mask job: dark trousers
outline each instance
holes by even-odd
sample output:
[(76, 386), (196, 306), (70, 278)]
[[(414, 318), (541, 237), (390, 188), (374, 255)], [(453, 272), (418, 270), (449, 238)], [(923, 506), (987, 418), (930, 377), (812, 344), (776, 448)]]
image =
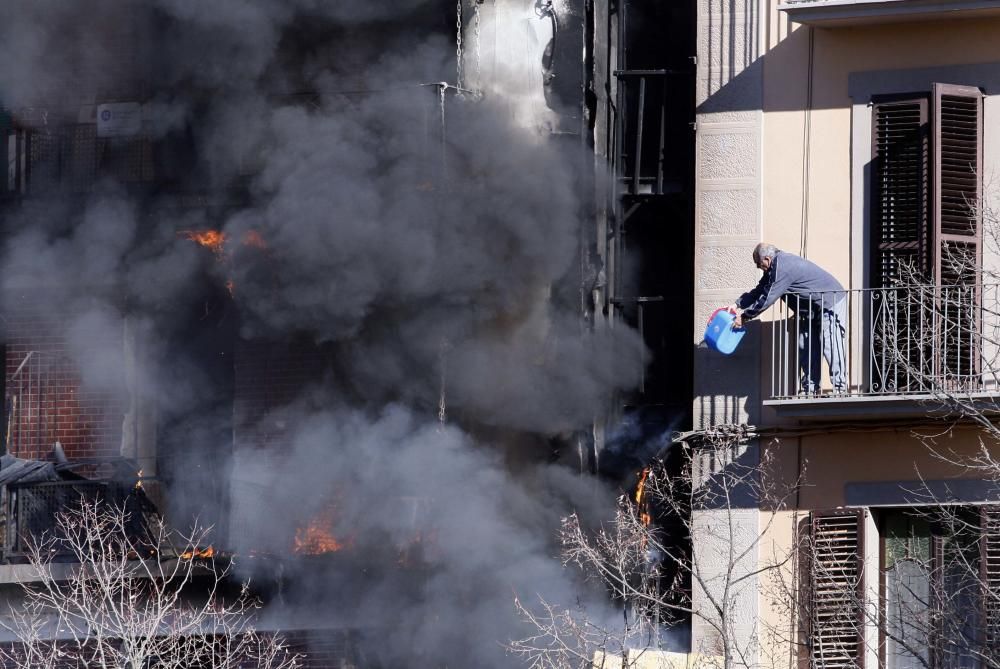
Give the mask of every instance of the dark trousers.
[(821, 378), (821, 355), (825, 358), (829, 367), (831, 381), (834, 392), (843, 392), (847, 390), (846, 349), (847, 300), (843, 297), (832, 304), (822, 304), (812, 303), (798, 312), (798, 333), (799, 363), (801, 375), (800, 392), (814, 394), (818, 392)]

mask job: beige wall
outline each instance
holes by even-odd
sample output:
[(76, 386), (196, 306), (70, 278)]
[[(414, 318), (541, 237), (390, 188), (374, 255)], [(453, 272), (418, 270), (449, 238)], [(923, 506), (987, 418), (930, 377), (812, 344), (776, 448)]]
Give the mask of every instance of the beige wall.
[[(959, 495), (968, 487), (963, 481), (974, 482), (988, 478), (983, 472), (953, 463), (970, 459), (979, 454), (983, 432), (973, 427), (951, 430), (943, 423), (914, 428), (882, 428), (873, 423), (869, 426), (843, 430), (828, 430), (822, 433), (783, 437), (767, 441), (762, 448), (774, 454), (775, 470), (789, 488), (798, 480), (802, 481), (798, 493), (788, 504), (803, 510), (827, 510), (843, 506), (874, 506), (891, 505), (893, 499), (912, 498), (929, 486), (950, 486), (951, 495)], [(1000, 445), (991, 444), (989, 450), (1000, 460)]]
[[(830, 270), (846, 286), (859, 289), (857, 244), (852, 258), (852, 230), (860, 231), (852, 189), (852, 100), (848, 91), (852, 73), (1000, 62), (1000, 18), (809, 30), (789, 25), (773, 3), (748, 4), (759, 9), (758, 19), (707, 3), (699, 9), (698, 173), (696, 318), (752, 286), (758, 273), (749, 268), (749, 247), (763, 239), (795, 253), (801, 253)], [(803, 467), (803, 483), (793, 503), (800, 511), (750, 513), (742, 522), (766, 535), (755, 556), (761, 566), (793, 547), (796, 528), (810, 509), (878, 505), (877, 500), (899, 498), (901, 486), (916, 492), (921, 480), (958, 489), (983, 477), (976, 471), (950, 465), (935, 457), (911, 428), (881, 429), (877, 418), (854, 430), (830, 421), (818, 430), (802, 424), (803, 436), (786, 436), (763, 447), (775, 448), (785, 476), (792, 482)], [(770, 339), (766, 315), (761, 332), (744, 358), (701, 357), (696, 363), (696, 422), (700, 427), (734, 417), (765, 425), (794, 426), (794, 419), (779, 421), (773, 413), (760, 410), (760, 401), (770, 393)], [(757, 601), (745, 605), (760, 615), (762, 637), (761, 666), (798, 666), (793, 647), (773, 637), (779, 629), (786, 640), (794, 630), (786, 606), (772, 595), (774, 573), (757, 579)], [(981, 432), (969, 428), (940, 435), (935, 442), (940, 450), (969, 455), (979, 446)], [(729, 34), (743, 45), (727, 44), (711, 31), (736, 26)], [(931, 422), (924, 434), (942, 432), (944, 424)], [(718, 212), (731, 212), (733, 220), (721, 226)], [(746, 365), (756, 363), (758, 373), (746, 374)], [(985, 135), (994, 131), (987, 111)], [(794, 579), (791, 564), (780, 575)]]
[[(846, 287), (861, 288), (860, 226), (854, 201), (864, 196), (852, 190), (852, 103), (848, 80), (855, 73), (1000, 62), (1000, 18), (958, 20), (815, 29), (789, 25), (774, 3), (748, 3), (743, 10), (706, 3), (699, 5), (697, 198), (695, 320), (700, 324), (713, 309), (728, 303), (753, 285), (759, 274), (752, 266), (748, 252), (757, 241), (768, 240), (789, 251), (800, 253), (830, 270)], [(695, 360), (695, 422), (698, 427), (724, 422), (770, 423), (775, 417), (761, 414), (760, 402), (770, 394), (770, 330), (750, 334), (745, 348), (726, 360), (707, 354)], [(984, 171), (1000, 173), (999, 159)], [(986, 136), (990, 137), (990, 108), (988, 104)], [(855, 150), (866, 154), (871, 148), (860, 145)], [(852, 255), (852, 226), (856, 238)]]
[[(872, 26), (868, 27), (814, 29), (812, 112), (808, 113), (809, 133), (805, 133), (807, 114), (804, 110), (808, 85), (809, 42), (808, 28), (797, 27), (763, 56), (764, 77), (763, 170), (763, 235), (781, 247), (797, 253), (802, 247), (803, 211), (807, 222), (805, 254), (834, 273), (846, 286), (850, 283), (849, 244), (851, 201), (851, 100), (848, 94), (848, 76), (853, 72), (967, 64), (1000, 61), (1000, 18)], [(808, 193), (808, 204), (803, 203), (803, 193)]]
[[(870, 152), (866, 132), (852, 131), (852, 114), (859, 114), (849, 93), (850, 76), (870, 72), (970, 65), (1000, 62), (1000, 42), (994, 38), (1000, 29), (1000, 18), (833, 28), (787, 27), (772, 7), (767, 52), (762, 55), (761, 238), (792, 252), (802, 254), (831, 271), (848, 288), (863, 288), (863, 197), (860, 164)], [(991, 202), (997, 201), (996, 180), (1000, 172), (1000, 141), (991, 129), (1000, 123), (1000, 96), (993, 94), (986, 102), (986, 148), (984, 172)], [(769, 397), (772, 365), (769, 321), (777, 316), (776, 309), (763, 317), (762, 335), (758, 340), (761, 384), (760, 397)], [(985, 263), (989, 267), (1000, 267), (1000, 258), (987, 243)], [(854, 351), (853, 378), (860, 379), (861, 349)], [(761, 424), (773, 424), (778, 419), (764, 410)], [(854, 160), (852, 184), (852, 151), (861, 157)], [(809, 102), (810, 79), (813, 97)]]
[[(798, 495), (788, 501), (790, 506), (798, 505), (798, 510), (760, 511), (756, 528), (761, 538), (756, 558), (759, 571), (757, 605), (760, 638), (759, 667), (801, 667), (799, 654), (804, 652), (797, 637), (800, 556), (795, 553), (807, 526), (810, 510), (828, 510), (845, 504), (845, 486), (870, 483), (886, 489), (897, 488), (901, 480), (911, 491), (919, 491), (922, 482), (945, 481), (956, 489), (960, 489), (962, 479), (977, 479), (983, 476), (980, 472), (950, 464), (935, 455), (912, 430), (873, 430), (845, 431), (768, 441), (762, 448), (772, 451), (779, 466), (777, 471), (789, 486), (797, 480), (800, 457), (803, 469)], [(928, 428), (920, 432), (938, 452), (956, 458), (975, 454), (981, 433), (971, 428), (942, 434), (940, 429)], [(870, 574), (878, 574), (879, 554), (878, 534), (871, 516), (867, 513), (865, 531), (865, 563), (871, 567)], [(870, 602), (878, 602), (878, 580), (868, 579), (866, 585)], [(1000, 445), (991, 449), (994, 457), (1000, 457)]]

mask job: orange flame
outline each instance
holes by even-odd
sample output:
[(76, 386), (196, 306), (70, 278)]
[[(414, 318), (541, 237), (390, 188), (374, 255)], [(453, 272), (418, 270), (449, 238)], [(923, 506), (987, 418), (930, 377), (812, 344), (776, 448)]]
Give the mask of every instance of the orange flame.
[[(178, 231), (178, 236), (194, 242), (212, 251), (219, 261), (223, 263), (226, 259), (225, 247), (230, 238), (222, 231), (208, 229), (210, 230), (198, 230)], [(263, 250), (268, 248), (267, 244), (261, 235), (256, 230), (249, 230), (244, 235), (241, 241), (243, 245)], [(235, 282), (230, 278), (225, 284), (231, 298), (235, 295)]]
[(646, 483), (651, 471), (649, 467), (645, 467), (642, 471), (636, 487), (635, 496), (635, 501), (639, 509), (640, 515), (640, 519), (643, 525), (648, 527), (652, 523), (652, 518), (649, 512), (648, 507), (644, 500), (644, 496)]
[(180, 554), (180, 559), (189, 560), (196, 558), (212, 558), (215, 554), (214, 547), (210, 546), (203, 550), (193, 549)]
[(333, 531), (334, 517), (332, 512), (328, 511), (320, 514), (310, 520), (306, 526), (296, 530), (293, 549), (296, 554), (317, 555), (339, 551), (350, 546), (351, 539), (341, 540), (334, 536)]
[(217, 255), (221, 255), (224, 250), (224, 246), (227, 240), (225, 233), (217, 230), (203, 230), (199, 231), (182, 231), (177, 233), (185, 238), (209, 249)]

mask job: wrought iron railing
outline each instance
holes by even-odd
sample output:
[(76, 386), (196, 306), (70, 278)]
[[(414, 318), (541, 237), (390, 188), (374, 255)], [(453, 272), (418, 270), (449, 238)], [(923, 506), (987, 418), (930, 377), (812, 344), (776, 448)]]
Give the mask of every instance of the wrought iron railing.
[(835, 396), (847, 397), (1000, 392), (1000, 284), (943, 286), (921, 285), (788, 295), (777, 305), (774, 319), (769, 323), (771, 348), (770, 397), (775, 400)]

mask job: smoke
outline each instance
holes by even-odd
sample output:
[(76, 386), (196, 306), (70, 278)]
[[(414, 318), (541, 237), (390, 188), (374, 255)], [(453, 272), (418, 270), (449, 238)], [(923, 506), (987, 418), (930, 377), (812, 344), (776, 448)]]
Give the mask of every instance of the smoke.
[[(564, 286), (580, 282), (580, 230), (586, 199), (580, 151), (515, 122), (504, 99), (462, 97), (427, 83), (454, 80), (455, 43), (445, 34), (451, 4), (426, 0), (346, 2), (293, 1), (95, 0), (1, 1), (0, 102), (15, 110), (46, 105), (41, 133), (85, 106), (111, 99), (147, 102), (147, 134), (188, 148), (159, 154), (153, 166), (169, 171), (173, 183), (143, 189), (110, 177), (80, 194), (57, 189), (33, 199), (4, 221), (3, 288), (67, 316), (60, 330), (86, 387), (152, 398), (158, 422), (157, 448), (174, 473), (167, 499), (178, 510), (201, 506), (221, 489), (235, 514), (228, 520), (241, 553), (287, 551), (296, 530), (325, 512), (337, 537), (352, 542), (323, 568), (305, 559), (270, 613), (278, 626), (308, 620), (395, 632), (378, 644), (397, 663), (414, 654), (425, 662), (506, 667), (500, 642), (518, 633), (512, 596), (541, 593), (558, 602), (592, 598), (553, 558), (552, 534), (561, 513), (585, 507), (593, 517), (613, 505), (595, 481), (546, 463), (549, 438), (581, 431), (615, 394), (636, 384), (646, 356), (638, 336), (627, 329), (589, 331)], [(304, 339), (323, 349), (329, 367), (284, 406), (256, 421), (283, 426), (270, 449), (252, 449), (236, 436), (235, 456), (230, 457), (232, 340)], [(220, 257), (177, 234), (206, 228), (222, 229), (228, 241)], [(128, 378), (120, 317), (127, 313), (143, 373)], [(126, 149), (124, 140), (109, 140), (107, 152)], [(434, 420), (443, 400), (449, 425)], [(196, 193), (191, 207), (177, 192)]]
[[(331, 556), (337, 567), (326, 572), (322, 586), (314, 578), (291, 584), (285, 598), (292, 610), (279, 612), (300, 620), (375, 629), (383, 658), (392, 666), (407, 666), (424, 658), (435, 662), (460, 660), (473, 666), (509, 666), (499, 641), (525, 634), (512, 614), (515, 592), (530, 600), (539, 595), (558, 601), (589, 602), (602, 612), (599, 595), (577, 586), (553, 557), (547, 535), (571, 498), (604, 509), (613, 502), (589, 480), (560, 468), (533, 469), (513, 479), (496, 451), (475, 443), (458, 428), (438, 426), (395, 404), (373, 413), (331, 408), (327, 399), (287, 408), (285, 418), (296, 422), (289, 449), (281, 458), (263, 456), (239, 461), (236, 474), (247, 486), (244, 513), (251, 517), (262, 507), (297, 509), (306, 514), (320, 512), (330, 501), (330, 497), (302, 495), (302, 491), (339, 491), (335, 496), (332, 534), (349, 547)], [(282, 525), (265, 533), (276, 544), (281, 544)], [(246, 540), (258, 546), (268, 538), (251, 534)]]

